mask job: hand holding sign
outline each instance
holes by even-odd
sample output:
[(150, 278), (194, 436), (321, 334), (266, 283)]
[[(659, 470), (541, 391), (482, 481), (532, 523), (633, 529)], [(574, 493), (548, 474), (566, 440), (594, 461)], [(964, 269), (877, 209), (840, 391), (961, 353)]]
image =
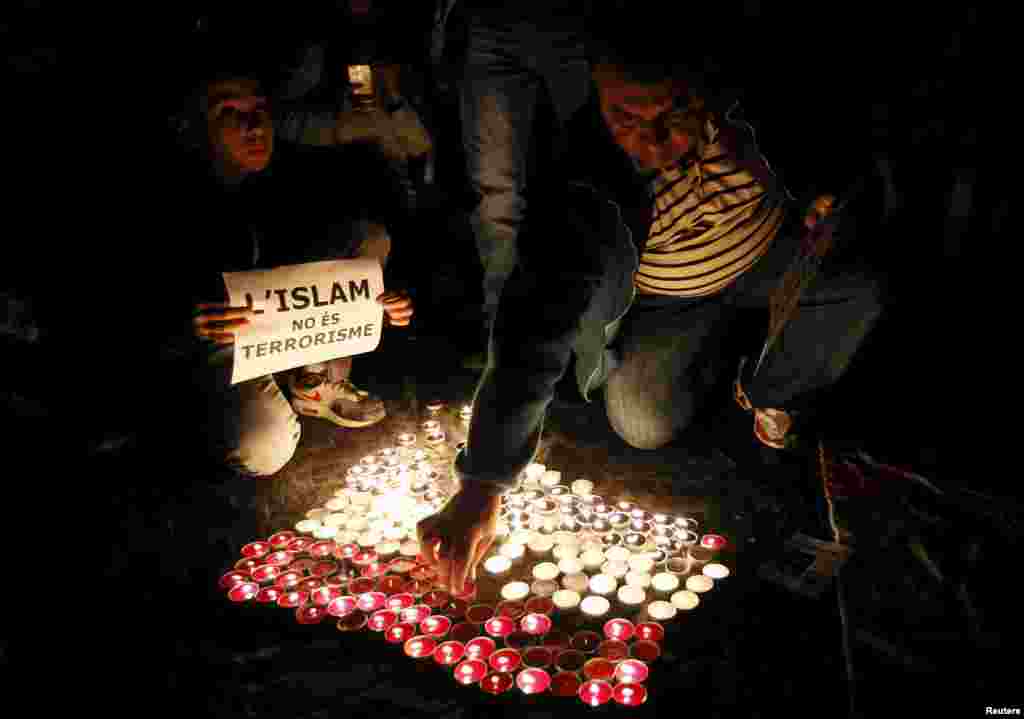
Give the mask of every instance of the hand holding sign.
[(209, 340), (219, 345), (225, 346), (234, 344), (236, 330), (249, 324), (253, 313), (251, 307), (232, 307), (227, 303), (204, 303), (196, 306), (193, 316), (193, 330), (196, 337), (202, 340)]
[(395, 291), (386, 291), (377, 297), (377, 301), (383, 305), (387, 323), (396, 327), (405, 327), (410, 324), (410, 320), (414, 312), (412, 300), (405, 292)]

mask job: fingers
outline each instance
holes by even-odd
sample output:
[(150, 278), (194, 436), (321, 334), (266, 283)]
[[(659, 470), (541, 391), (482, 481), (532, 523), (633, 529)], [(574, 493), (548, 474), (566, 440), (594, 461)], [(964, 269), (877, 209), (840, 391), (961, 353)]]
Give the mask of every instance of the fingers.
[(478, 567), (490, 551), (495, 541), (495, 537), (484, 537), (477, 544), (470, 564), (469, 577), (475, 581)]
[(474, 549), (461, 542), (452, 546), (448, 556), (448, 587), (453, 594), (458, 594), (464, 592)]
[(413, 303), (410, 297), (406, 294), (402, 292), (390, 291), (386, 291), (377, 297), (377, 301), (384, 306), (385, 313), (389, 323), (394, 326), (400, 327), (408, 325), (410, 320), (414, 313)]
[(436, 535), (431, 530), (431, 525), (421, 522), (417, 528), (421, 550), (424, 557), (431, 565), (437, 565), (439, 561), (438, 545), (440, 541)]

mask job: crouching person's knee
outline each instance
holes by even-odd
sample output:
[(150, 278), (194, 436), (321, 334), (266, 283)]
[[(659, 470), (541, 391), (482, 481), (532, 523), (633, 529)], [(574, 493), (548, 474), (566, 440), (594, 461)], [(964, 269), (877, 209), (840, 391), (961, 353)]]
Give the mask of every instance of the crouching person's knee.
[(617, 401), (615, 389), (609, 385), (606, 403), (607, 414), (611, 427), (627, 444), (637, 449), (652, 450), (659, 449), (669, 444), (691, 423), (692, 413), (688, 408), (678, 407), (665, 407), (652, 403), (633, 401)]
[(301, 427), (296, 414), (265, 415), (259, 422), (253, 422), (240, 432), (237, 449), (229, 454), (227, 462), (242, 474), (256, 478), (269, 477), (279, 472), (293, 457), (301, 437)]

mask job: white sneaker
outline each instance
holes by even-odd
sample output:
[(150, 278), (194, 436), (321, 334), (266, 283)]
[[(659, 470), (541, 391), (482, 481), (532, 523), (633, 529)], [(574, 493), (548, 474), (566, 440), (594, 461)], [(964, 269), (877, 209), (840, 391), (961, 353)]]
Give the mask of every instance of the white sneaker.
[(326, 419), (339, 426), (351, 428), (364, 427), (378, 423), (386, 417), (386, 410), (382, 400), (358, 389), (347, 380), (329, 382), (327, 372), (300, 371), (290, 374), (289, 383), (293, 407), (298, 414)]

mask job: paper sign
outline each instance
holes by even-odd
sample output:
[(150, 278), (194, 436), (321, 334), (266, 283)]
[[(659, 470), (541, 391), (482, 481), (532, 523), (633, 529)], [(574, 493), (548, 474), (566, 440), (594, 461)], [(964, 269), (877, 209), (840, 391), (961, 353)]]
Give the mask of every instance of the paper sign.
[(232, 384), (288, 369), (373, 351), (378, 346), (383, 322), (383, 307), (375, 299), (384, 291), (381, 265), (377, 259), (358, 259), (325, 261), (243, 272), (223, 273), (230, 303), (232, 307), (252, 306), (255, 312), (248, 325), (236, 332)]

